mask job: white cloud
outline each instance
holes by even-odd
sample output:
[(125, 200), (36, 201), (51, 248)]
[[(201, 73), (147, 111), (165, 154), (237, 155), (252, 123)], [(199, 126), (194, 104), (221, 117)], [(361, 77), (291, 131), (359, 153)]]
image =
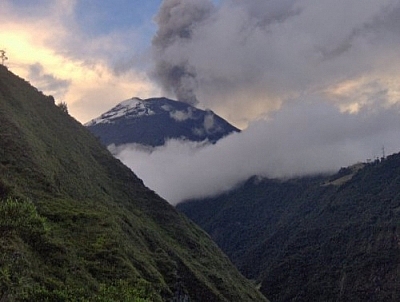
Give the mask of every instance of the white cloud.
[(203, 121), (204, 127), (204, 129), (208, 132), (212, 131), (215, 125), (214, 115), (211, 113), (207, 113), (204, 118), (204, 123)]
[(127, 165), (152, 189), (173, 204), (189, 198), (207, 196), (222, 192), (253, 175), (282, 178), (324, 172), (334, 172), (345, 166), (381, 156), (381, 149), (384, 145), (387, 154), (398, 152), (400, 148), (398, 137), (400, 127), (399, 106), (377, 110), (365, 107), (356, 114), (342, 113), (331, 105), (321, 102), (297, 102), (286, 105), (267, 120), (262, 120), (251, 123), (247, 129), (240, 133), (233, 134), (221, 140), (215, 145), (208, 145), (201, 148), (196, 144), (171, 140), (165, 146), (144, 152), (132, 146), (121, 146), (116, 152), (117, 157)]
[(187, 111), (182, 110), (170, 111), (170, 117), (179, 122), (185, 121), (192, 118), (192, 114), (193, 114), (191, 107), (190, 109), (189, 107)]

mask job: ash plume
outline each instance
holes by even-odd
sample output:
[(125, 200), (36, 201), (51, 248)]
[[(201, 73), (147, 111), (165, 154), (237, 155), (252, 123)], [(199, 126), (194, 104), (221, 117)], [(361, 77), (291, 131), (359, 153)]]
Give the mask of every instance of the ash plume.
[(193, 31), (197, 24), (201, 23), (209, 17), (213, 9), (212, 3), (206, 0), (188, 0), (184, 1), (178, 0), (168, 0), (163, 2), (159, 12), (154, 19), (158, 25), (158, 30), (152, 42), (155, 65), (153, 73), (154, 78), (159, 82), (166, 93), (173, 93), (179, 101), (185, 102), (194, 105), (198, 102), (196, 95), (197, 84), (196, 71), (194, 67), (185, 56), (181, 49), (185, 47), (185, 43), (192, 38)]

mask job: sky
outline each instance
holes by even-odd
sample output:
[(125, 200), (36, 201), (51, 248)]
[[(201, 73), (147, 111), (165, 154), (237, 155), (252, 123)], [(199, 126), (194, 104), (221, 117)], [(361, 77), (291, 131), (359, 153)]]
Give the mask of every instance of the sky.
[(222, 0), (218, 1), (202, 0), (117, 1), (88, 0), (1, 0), (0, 5), (0, 49), (4, 49), (9, 59), (6, 64), (12, 71), (28, 80), (46, 94), (68, 104), (69, 113), (82, 123), (88, 122), (127, 98), (165, 96), (210, 109), (244, 131), (227, 138), (216, 145), (203, 148), (175, 141), (150, 153), (140, 153), (131, 146), (118, 150), (118, 154), (149, 186), (174, 203), (184, 198), (199, 196), (216, 184), (215, 193), (253, 174), (279, 177), (334, 170), (351, 163), (381, 156), (383, 146), (388, 154), (400, 151), (399, 129), (400, 71), (400, 0)]
[(148, 55), (152, 37), (157, 28), (151, 17), (156, 13), (161, 1), (137, 1), (119, 0), (113, 1), (83, 0), (3, 0), (0, 3), (0, 16), (2, 23), (0, 30), (0, 49), (4, 49), (8, 58), (6, 64), (11, 71), (28, 80), (46, 94), (52, 94), (58, 102), (67, 102), (70, 114), (83, 123), (96, 117), (120, 101), (135, 96), (146, 98), (162, 93), (147, 75)]

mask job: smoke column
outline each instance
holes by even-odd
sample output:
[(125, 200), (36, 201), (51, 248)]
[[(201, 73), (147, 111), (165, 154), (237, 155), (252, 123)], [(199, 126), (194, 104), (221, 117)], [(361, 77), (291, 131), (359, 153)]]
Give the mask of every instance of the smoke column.
[(159, 12), (155, 18), (159, 28), (152, 42), (155, 65), (153, 75), (167, 93), (173, 93), (179, 101), (185, 102), (194, 105), (198, 103), (196, 95), (197, 82), (196, 77), (196, 70), (189, 62), (188, 58), (182, 55), (181, 48), (185, 48), (185, 43), (191, 39), (193, 31), (197, 24), (204, 22), (210, 15), (213, 8), (212, 3), (206, 0), (188, 0), (184, 1), (178, 0), (168, 0), (163, 2)]

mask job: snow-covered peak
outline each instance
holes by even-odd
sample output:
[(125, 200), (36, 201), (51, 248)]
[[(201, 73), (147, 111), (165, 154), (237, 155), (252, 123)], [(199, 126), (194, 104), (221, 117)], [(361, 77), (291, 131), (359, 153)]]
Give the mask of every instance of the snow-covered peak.
[(119, 108), (117, 107), (129, 109), (134, 108), (138, 107), (136, 106), (141, 106), (141, 105), (143, 102), (143, 100), (139, 98), (135, 97), (132, 98), (121, 102), (115, 107), (113, 108)]
[(123, 117), (127, 117), (132, 118), (151, 115), (153, 115), (156, 113), (150, 109), (149, 104), (145, 101), (139, 98), (134, 97), (130, 99), (123, 101), (107, 112), (103, 114), (99, 117), (88, 122), (85, 126), (92, 126), (96, 124), (107, 123), (114, 123), (116, 119)]
[(159, 98), (151, 98), (143, 100), (138, 98), (131, 98), (120, 103), (110, 110), (99, 117), (93, 120), (86, 125), (96, 136), (101, 137), (102, 142), (107, 146), (111, 144), (120, 145), (130, 143), (153, 146), (160, 146), (170, 139), (182, 139), (190, 141), (207, 141), (213, 143), (230, 133), (240, 131), (209, 110), (202, 110), (185, 103), (161, 97)]

